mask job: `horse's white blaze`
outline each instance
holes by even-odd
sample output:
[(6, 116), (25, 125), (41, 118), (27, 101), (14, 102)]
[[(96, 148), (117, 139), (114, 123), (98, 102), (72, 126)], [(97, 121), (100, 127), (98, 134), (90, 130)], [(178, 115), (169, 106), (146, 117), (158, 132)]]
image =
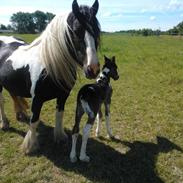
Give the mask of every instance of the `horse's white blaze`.
[(27, 51), (23, 48), (26, 46), (21, 46), (16, 50), (15, 50), (11, 56), (7, 58), (6, 62), (7, 61), (10, 60), (12, 61), (12, 66), (14, 70), (16, 70), (24, 67), (29, 66), (29, 69), (31, 81), (31, 88), (30, 92), (32, 96), (33, 98), (35, 94), (36, 93), (34, 93), (37, 81), (39, 78), (39, 76), (43, 69), (44, 68), (42, 64), (40, 63), (39, 58), (39, 50), (37, 47), (33, 47), (28, 51)]
[(85, 32), (85, 37), (84, 41), (85, 39), (86, 49), (87, 61), (87, 65), (97, 64), (98, 62), (97, 52), (96, 51), (94, 38), (90, 35), (88, 31)]
[(13, 42), (17, 42), (22, 44), (26, 43), (24, 41), (18, 40), (13, 37), (14, 36), (0, 36), (0, 41), (2, 41), (6, 44), (12, 43)]
[(90, 115), (91, 118), (95, 117), (94, 116), (94, 114), (89, 105), (88, 102), (84, 101), (86, 100), (81, 100), (81, 102), (83, 109), (86, 113)]

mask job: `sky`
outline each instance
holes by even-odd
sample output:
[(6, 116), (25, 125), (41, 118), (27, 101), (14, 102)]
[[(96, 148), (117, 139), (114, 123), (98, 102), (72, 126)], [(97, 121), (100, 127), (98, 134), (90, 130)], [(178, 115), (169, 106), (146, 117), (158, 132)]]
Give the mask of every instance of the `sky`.
[[(154, 30), (159, 29), (164, 31), (174, 27), (179, 23), (183, 21), (183, 0), (99, 0), (99, 11), (97, 17), (101, 25), (102, 31), (107, 31), (112, 32), (122, 30), (150, 28)], [(56, 14), (67, 12), (71, 11), (72, 0), (28, 0), (30, 1), (22, 0), (1, 0), (0, 9), (0, 24), (4, 24), (6, 25), (10, 23), (9, 21), (12, 14), (19, 11), (26, 12), (33, 12), (39, 10), (46, 12), (50, 12)], [(94, 1), (88, 0), (78, 0), (78, 4), (84, 4), (90, 6), (92, 5)]]

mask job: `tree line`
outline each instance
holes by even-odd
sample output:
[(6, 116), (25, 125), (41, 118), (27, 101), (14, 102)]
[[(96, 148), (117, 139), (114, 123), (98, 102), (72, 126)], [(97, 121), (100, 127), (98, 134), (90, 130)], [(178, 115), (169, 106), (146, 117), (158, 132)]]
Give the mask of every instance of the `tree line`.
[[(55, 15), (53, 13), (47, 12), (45, 13), (41, 11), (38, 10), (33, 13), (18, 12), (12, 15), (10, 19), (11, 23), (11, 25), (6, 26), (2, 24), (0, 24), (0, 30), (12, 30), (18, 33), (31, 33), (31, 34), (35, 33), (39, 33), (43, 31), (46, 27), (48, 23), (52, 20)], [(147, 29), (131, 30), (123, 31), (118, 31), (118, 33), (124, 33), (134, 35), (141, 35), (145, 36), (160, 35), (166, 34), (167, 35), (183, 35), (183, 20), (182, 22), (178, 24), (178, 25), (167, 31), (162, 31), (158, 29), (157, 30)]]
[(18, 33), (31, 33), (29, 34), (39, 33), (43, 31), (46, 27), (48, 23), (52, 20), (55, 15), (53, 13), (47, 12), (45, 13), (41, 11), (38, 10), (33, 13), (18, 12), (12, 15), (10, 19), (10, 22), (13, 24), (6, 26), (1, 24), (0, 27), (1, 30), (13, 30)]
[(136, 30), (118, 31), (118, 33), (128, 34), (135, 35), (151, 36), (155, 35), (159, 36), (160, 35), (183, 35), (183, 21), (176, 26), (171, 29), (170, 29), (167, 31), (162, 31), (159, 29), (155, 30), (149, 29), (142, 29)]
[(168, 33), (172, 35), (183, 35), (183, 21), (176, 26), (169, 30)]

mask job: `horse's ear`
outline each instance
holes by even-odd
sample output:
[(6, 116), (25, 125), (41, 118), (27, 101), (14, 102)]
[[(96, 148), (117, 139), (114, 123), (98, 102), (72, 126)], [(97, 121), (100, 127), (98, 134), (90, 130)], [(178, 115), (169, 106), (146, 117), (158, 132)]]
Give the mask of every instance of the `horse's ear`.
[(99, 8), (99, 4), (98, 0), (95, 0), (94, 4), (92, 5), (91, 9), (93, 16), (96, 16), (97, 13)]
[(80, 15), (79, 6), (77, 2), (77, 0), (74, 0), (72, 4), (72, 10), (75, 16), (78, 17)]
[(115, 56), (113, 56), (112, 59), (113, 62), (115, 62)]

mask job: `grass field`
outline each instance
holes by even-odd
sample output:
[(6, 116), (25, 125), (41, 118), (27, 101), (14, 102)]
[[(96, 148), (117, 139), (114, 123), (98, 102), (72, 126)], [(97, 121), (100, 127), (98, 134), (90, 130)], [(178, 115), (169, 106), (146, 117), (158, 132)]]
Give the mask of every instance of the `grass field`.
[[(6, 112), (9, 119), (11, 127), (9, 131), (0, 131), (0, 183), (44, 183), (48, 182), (52, 183), (63, 182), (80, 183), (84, 182), (111, 183), (183, 183), (183, 154), (180, 149), (183, 148), (183, 38), (179, 37), (159, 36), (161, 37), (147, 37), (125, 36), (118, 34), (103, 34), (99, 56), (103, 64), (103, 55), (111, 56), (116, 55), (120, 75), (120, 79), (112, 83), (114, 89), (111, 108), (111, 124), (114, 134), (119, 139), (112, 141), (106, 138), (106, 132), (104, 120), (103, 121), (101, 132), (101, 136), (98, 140), (94, 134), (94, 127), (88, 142), (87, 151), (92, 160), (89, 164), (78, 162), (74, 164), (70, 163), (69, 158), (69, 154), (71, 146), (71, 138), (69, 138), (69, 143), (58, 146), (54, 145), (53, 140), (54, 113), (55, 109), (55, 101), (46, 102), (42, 109), (41, 118), (42, 122), (38, 130), (39, 132), (40, 151), (36, 154), (32, 156), (26, 156), (21, 153), (20, 146), (28, 129), (28, 125), (16, 121), (13, 110), (12, 103), (6, 91), (4, 91)], [(65, 116), (64, 121), (66, 130), (70, 137), (72, 126), (73, 126), (77, 92), (83, 84), (91, 81), (85, 79), (81, 74), (66, 104)], [(18, 35), (29, 42), (36, 36), (33, 35)], [(78, 143), (78, 152), (79, 152), (81, 141), (81, 136)]]

